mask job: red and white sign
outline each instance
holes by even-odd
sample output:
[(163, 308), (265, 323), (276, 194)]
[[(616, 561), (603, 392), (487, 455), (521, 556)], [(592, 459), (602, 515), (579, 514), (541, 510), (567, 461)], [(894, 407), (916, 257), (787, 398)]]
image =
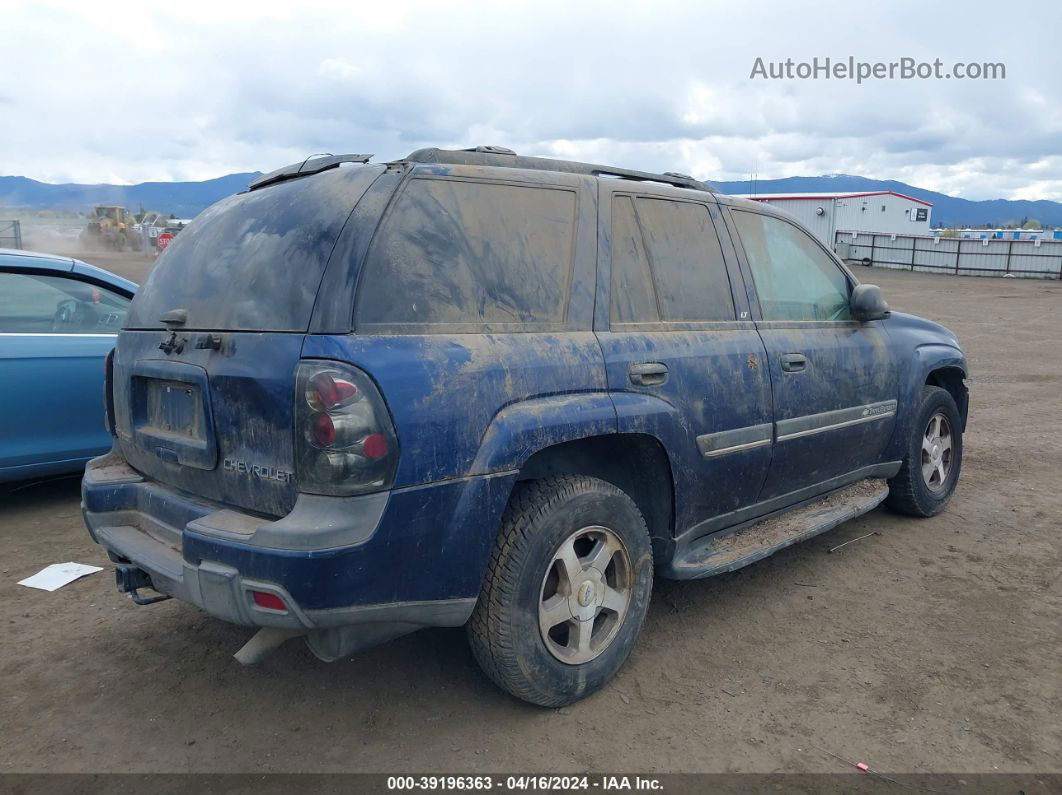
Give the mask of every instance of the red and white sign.
[(164, 232), (159, 235), (157, 239), (158, 247), (160, 250), (166, 248), (174, 238), (173, 234), (168, 232)]

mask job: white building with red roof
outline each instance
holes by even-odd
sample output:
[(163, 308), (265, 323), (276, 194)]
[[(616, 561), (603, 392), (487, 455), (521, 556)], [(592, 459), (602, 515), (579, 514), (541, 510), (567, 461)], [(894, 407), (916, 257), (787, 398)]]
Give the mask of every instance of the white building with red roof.
[(744, 194), (743, 198), (759, 201), (788, 212), (796, 217), (832, 249), (837, 232), (865, 231), (883, 234), (930, 235), (932, 203), (892, 191), (839, 193), (782, 193)]

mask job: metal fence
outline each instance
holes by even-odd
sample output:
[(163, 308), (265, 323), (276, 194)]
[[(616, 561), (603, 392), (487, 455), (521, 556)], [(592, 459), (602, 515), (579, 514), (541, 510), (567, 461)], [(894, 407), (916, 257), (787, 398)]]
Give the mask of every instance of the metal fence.
[(22, 249), (21, 223), (17, 220), (9, 221), (0, 220), (0, 248), (5, 248)]
[(918, 271), (980, 276), (1003, 276), (1009, 274), (1017, 277), (1062, 279), (1062, 242), (1048, 240), (978, 239), (839, 231), (835, 235), (835, 250), (841, 259), (882, 267)]

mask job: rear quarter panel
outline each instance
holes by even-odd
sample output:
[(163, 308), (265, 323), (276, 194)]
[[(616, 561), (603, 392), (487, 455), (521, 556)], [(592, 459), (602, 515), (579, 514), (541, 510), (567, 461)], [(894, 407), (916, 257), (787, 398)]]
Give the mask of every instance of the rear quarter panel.
[[(351, 362), (371, 375), (383, 393), (397, 430), (400, 452), (395, 488), (515, 468), (539, 448), (572, 438), (615, 431), (615, 415), (608, 400), (600, 348), (592, 331), (539, 333), (307, 337), (302, 358), (325, 358)], [(479, 455), (486, 439), (487, 449)]]

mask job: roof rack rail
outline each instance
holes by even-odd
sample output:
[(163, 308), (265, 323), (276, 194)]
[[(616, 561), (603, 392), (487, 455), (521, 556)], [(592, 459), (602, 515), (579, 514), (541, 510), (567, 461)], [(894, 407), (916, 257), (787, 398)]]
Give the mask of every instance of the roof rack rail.
[(337, 167), (344, 162), (367, 163), (372, 156), (371, 154), (353, 154), (333, 155), (328, 153), (317, 155), (311, 155), (303, 161), (281, 168), (257, 178), (249, 184), (248, 190), (252, 191), (273, 184), (303, 176), (314, 174)]
[(473, 148), (454, 150), (428, 148), (416, 150), (404, 158), (406, 162), (495, 166), (611, 177), (648, 182), (657, 182), (679, 187), (715, 193), (715, 189), (706, 183), (687, 175), (674, 172), (656, 173), (557, 159), (517, 155), (514, 151), (501, 146), (478, 146)]

